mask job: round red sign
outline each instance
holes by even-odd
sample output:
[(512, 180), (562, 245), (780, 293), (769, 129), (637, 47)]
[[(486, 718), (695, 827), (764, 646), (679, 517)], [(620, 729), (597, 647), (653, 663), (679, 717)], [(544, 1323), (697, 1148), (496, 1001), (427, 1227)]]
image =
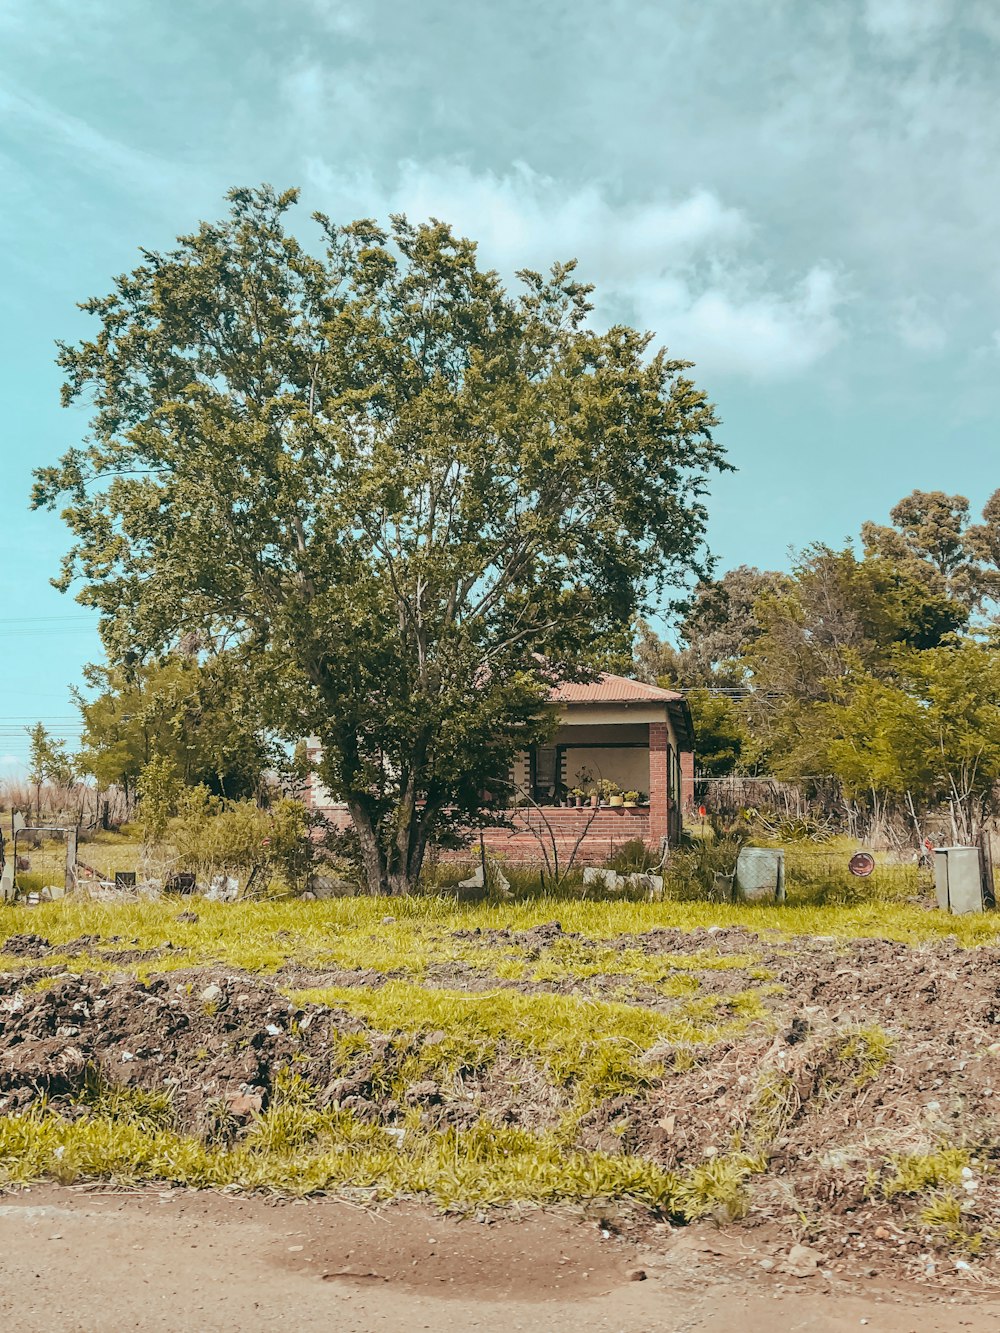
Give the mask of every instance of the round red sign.
[(851, 874), (860, 877), (867, 877), (872, 873), (875, 867), (874, 857), (869, 852), (857, 852), (850, 859), (848, 867)]

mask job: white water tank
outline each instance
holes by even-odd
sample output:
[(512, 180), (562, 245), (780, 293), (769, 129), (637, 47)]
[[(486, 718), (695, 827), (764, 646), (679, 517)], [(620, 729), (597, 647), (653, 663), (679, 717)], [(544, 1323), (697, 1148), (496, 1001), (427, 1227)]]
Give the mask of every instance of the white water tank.
[(938, 907), (956, 914), (976, 913), (984, 910), (981, 857), (979, 847), (958, 847), (937, 848), (934, 854), (935, 890)]
[(784, 849), (774, 848), (743, 847), (739, 853), (736, 865), (736, 897), (751, 901), (783, 901), (785, 897), (784, 864)]

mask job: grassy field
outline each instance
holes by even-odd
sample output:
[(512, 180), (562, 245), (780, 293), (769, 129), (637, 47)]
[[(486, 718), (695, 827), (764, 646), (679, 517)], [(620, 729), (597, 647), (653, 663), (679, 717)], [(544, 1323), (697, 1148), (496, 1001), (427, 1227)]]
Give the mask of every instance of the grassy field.
[[(564, 929), (601, 941), (666, 928), (690, 931), (715, 927), (737, 927), (786, 939), (804, 935), (844, 939), (870, 937), (914, 943), (949, 938), (967, 946), (999, 941), (1000, 915), (988, 914), (955, 917), (909, 901), (877, 898), (845, 904), (796, 901), (793, 890), (783, 905), (686, 902), (581, 901), (578, 897), (536, 897), (516, 902), (458, 904), (449, 896), (416, 895), (409, 898), (349, 898), (307, 903), (293, 899), (225, 904), (179, 898), (101, 902), (80, 897), (28, 907), (6, 907), (1, 921), (8, 930), (31, 929), (58, 945), (88, 934), (124, 940), (139, 950), (155, 950), (171, 942), (170, 956), (155, 958), (155, 971), (213, 963), (267, 973), (293, 962), (305, 967), (364, 967), (420, 979), (431, 964), (452, 963), (471, 952), (454, 933), (508, 929), (521, 932), (556, 918)], [(98, 956), (62, 957), (52, 958), (70, 970), (103, 966)], [(648, 968), (649, 959), (619, 959), (623, 971)], [(524, 961), (510, 950), (496, 963), (517, 967)], [(197, 913), (197, 921), (177, 920), (187, 906)]]
[[(312, 903), (287, 897), (227, 904), (182, 897), (105, 902), (79, 897), (0, 910), (0, 936), (36, 936), (1, 961), (18, 1015), (52, 996), (52, 1019), (37, 1009), (38, 1032), (64, 1031), (69, 1044), (97, 995), (101, 1004), (144, 1004), (152, 979), (188, 1013), (188, 1044), (138, 1077), (132, 1038), (124, 1055), (95, 1044), (79, 1087), (0, 1114), (0, 1180), (65, 1179), (159, 1180), (288, 1192), (361, 1191), (368, 1198), (424, 1193), (448, 1208), (519, 1202), (618, 1200), (677, 1218), (742, 1215), (795, 1114), (786, 1065), (767, 1065), (775, 1040), (798, 1010), (782, 979), (807, 957), (825, 974), (858, 968), (857, 941), (896, 942), (917, 960), (1000, 943), (1000, 917), (953, 917), (931, 910), (912, 865), (886, 869), (872, 884), (849, 880), (835, 848), (833, 873), (808, 851), (790, 855), (789, 901), (782, 905), (720, 904), (678, 897), (659, 902), (581, 899), (578, 887), (548, 898), (516, 879), (517, 900), (461, 904), (448, 894), (425, 892), (404, 899), (346, 898)], [(881, 1207), (908, 1210), (917, 1232), (951, 1225), (952, 1244), (969, 1248), (972, 1232), (961, 1206), (960, 1179), (920, 1165), (951, 1149), (976, 1162), (975, 1148), (907, 1133), (896, 1140), (870, 1135), (871, 1159), (851, 1169), (881, 1184)], [(849, 1116), (906, 1042), (887, 998), (885, 1022), (869, 1021), (873, 1001), (859, 1001), (854, 1023), (808, 1044), (817, 1107)], [(674, 1095), (686, 1106), (685, 1079), (745, 1048), (746, 1107), (724, 1133), (706, 1132), (675, 1161), (651, 1151), (646, 1130)], [(283, 1007), (274, 1023), (295, 1042), (256, 1079), (263, 1106), (242, 1122), (228, 1111), (238, 1064), (271, 1023), (230, 1031), (233, 1004), (257, 985)], [(177, 1088), (208, 1087), (196, 1124), (180, 1114)], [(348, 1084), (365, 1088), (357, 1105), (330, 1089)], [(105, 854), (121, 863), (124, 843), (109, 842)]]

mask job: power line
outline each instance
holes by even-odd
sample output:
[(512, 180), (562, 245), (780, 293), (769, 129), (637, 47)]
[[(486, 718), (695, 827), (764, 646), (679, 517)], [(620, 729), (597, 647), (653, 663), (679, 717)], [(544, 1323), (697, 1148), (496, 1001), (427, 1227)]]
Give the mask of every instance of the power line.
[(0, 616), (0, 625), (35, 625), (43, 621), (59, 620), (64, 621), (71, 620), (92, 623), (91, 617), (77, 612), (72, 612), (67, 615), (63, 612), (50, 612), (46, 616)]

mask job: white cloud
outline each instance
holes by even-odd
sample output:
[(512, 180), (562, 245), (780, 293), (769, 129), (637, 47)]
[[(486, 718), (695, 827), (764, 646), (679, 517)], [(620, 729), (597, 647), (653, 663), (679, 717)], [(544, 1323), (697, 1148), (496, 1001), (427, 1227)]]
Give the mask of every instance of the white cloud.
[(627, 320), (653, 331), (657, 342), (704, 368), (757, 377), (779, 377), (800, 372), (825, 355), (842, 336), (838, 310), (844, 299), (840, 279), (828, 265), (816, 264), (800, 279), (783, 288), (748, 256), (756, 231), (742, 210), (726, 204), (713, 192), (699, 187), (683, 197), (620, 201), (594, 183), (573, 190), (518, 163), (506, 174), (478, 173), (456, 163), (402, 163), (391, 186), (382, 186), (369, 175), (338, 175), (323, 159), (311, 158), (306, 167), (310, 186), (336, 219), (401, 211), (416, 220), (437, 216), (478, 241), (482, 259), (509, 277), (519, 267), (547, 269), (554, 260), (578, 258), (580, 277), (595, 284), (596, 320)]
[(774, 379), (803, 372), (831, 351), (841, 339), (843, 332), (838, 311), (845, 298), (837, 275), (828, 266), (816, 265), (787, 293), (766, 291), (755, 294), (713, 286), (696, 295), (679, 284), (666, 284), (647, 293), (646, 323), (661, 330), (675, 352), (714, 369), (758, 379)]
[(935, 36), (953, 18), (953, 0), (865, 0), (863, 12), (863, 24), (874, 37), (883, 39), (891, 46), (907, 50), (922, 44)]
[(929, 312), (920, 300), (910, 297), (900, 303), (896, 314), (896, 330), (903, 343), (912, 350), (927, 353), (935, 353), (943, 351), (947, 342), (946, 332), (942, 322)]

